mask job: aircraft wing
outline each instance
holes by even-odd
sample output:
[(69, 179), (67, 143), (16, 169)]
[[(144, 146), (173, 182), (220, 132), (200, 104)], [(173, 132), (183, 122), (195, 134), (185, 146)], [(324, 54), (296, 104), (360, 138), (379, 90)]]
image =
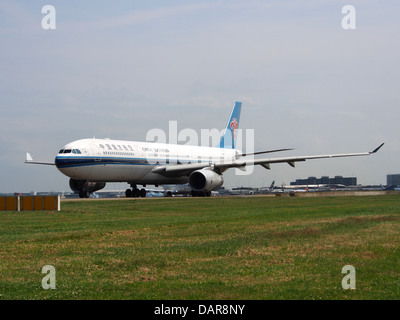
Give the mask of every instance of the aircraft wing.
[(161, 174), (162, 175), (170, 177), (182, 176), (188, 174), (189, 174), (194, 171), (208, 167), (212, 166), (211, 165), (210, 163), (206, 163), (201, 163), (180, 164), (174, 165), (163, 165), (155, 167), (152, 171), (152, 172)]
[(204, 163), (179, 164), (175, 165), (164, 165), (156, 167), (151, 171), (157, 173), (167, 176), (180, 176), (188, 174), (194, 171), (208, 167), (214, 169), (218, 169), (222, 172), (230, 168), (242, 168), (246, 166), (256, 165), (260, 165), (267, 169), (270, 169), (270, 164), (277, 163), (287, 163), (294, 168), (296, 162), (304, 161), (313, 159), (334, 158), (344, 157), (363, 156), (370, 155), (375, 153), (385, 144), (383, 143), (371, 152), (353, 153), (323, 155), (296, 156), (274, 158), (252, 159), (241, 159), (230, 161), (216, 161), (208, 163), (202, 162)]
[(33, 164), (50, 165), (55, 165), (55, 163), (53, 162), (45, 162), (33, 161), (32, 156), (31, 157), (30, 153), (26, 153), (26, 158), (25, 163), (28, 164)]

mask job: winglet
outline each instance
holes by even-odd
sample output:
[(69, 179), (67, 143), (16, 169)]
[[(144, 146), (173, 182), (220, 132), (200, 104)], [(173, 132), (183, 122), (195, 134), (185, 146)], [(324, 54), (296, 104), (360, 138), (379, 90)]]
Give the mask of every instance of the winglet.
[(371, 152), (369, 153), (372, 154), (378, 152), (378, 150), (385, 144), (383, 143)]

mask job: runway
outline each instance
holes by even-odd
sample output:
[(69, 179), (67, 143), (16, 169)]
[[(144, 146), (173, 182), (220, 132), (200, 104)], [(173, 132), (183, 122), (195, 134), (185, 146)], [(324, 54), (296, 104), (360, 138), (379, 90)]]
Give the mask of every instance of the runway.
[[(275, 193), (262, 194), (250, 195), (221, 195), (209, 197), (205, 197), (204, 199), (221, 198), (252, 198), (269, 197), (267, 198), (276, 197), (300, 197), (304, 198), (315, 197), (346, 197), (373, 196), (379, 196), (396, 194), (400, 194), (400, 192), (396, 191), (385, 191), (344, 191), (310, 192)], [(135, 198), (128, 198), (124, 197), (116, 198), (73, 198), (67, 198), (61, 199), (62, 202), (73, 201), (99, 201), (112, 200), (116, 201), (123, 200), (129, 200), (133, 201), (138, 200), (147, 200), (168, 199), (172, 201), (175, 199), (199, 199), (199, 197), (192, 197), (190, 196), (186, 197), (180, 196), (175, 197), (157, 197)]]

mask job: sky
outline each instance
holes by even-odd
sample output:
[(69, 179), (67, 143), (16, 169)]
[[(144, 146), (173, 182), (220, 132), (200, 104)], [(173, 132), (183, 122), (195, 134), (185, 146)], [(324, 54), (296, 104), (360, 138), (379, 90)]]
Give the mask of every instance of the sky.
[[(168, 132), (169, 121), (177, 121), (178, 131), (190, 127), (198, 132), (202, 129), (224, 128), (235, 101), (243, 101), (240, 129), (254, 129), (255, 151), (292, 147), (296, 150), (275, 155), (308, 155), (371, 151), (383, 142), (384, 146), (377, 154), (367, 157), (313, 160), (297, 163), (295, 168), (282, 164), (271, 165), (271, 171), (257, 166), (251, 175), (237, 175), (233, 169), (224, 174), (225, 187), (248, 186), (269, 186), (274, 179), (278, 185), (311, 176), (356, 176), (360, 184), (386, 184), (386, 175), (400, 173), (399, 97), (400, 71), (400, 2), (371, 0), (281, 1), (276, 0), (152, 1), (22, 1), (0, 0), (0, 193), (40, 191), (69, 191), (68, 178), (51, 166), (24, 165), (26, 151), (36, 160), (52, 161), (59, 150), (69, 142), (83, 138), (104, 138), (145, 141), (147, 132), (157, 127)], [(46, 5), (52, 5), (56, 11), (56, 29), (44, 29), (41, 24), (46, 15), (41, 8)], [(355, 9), (355, 29), (343, 29), (342, 21), (348, 14), (341, 9), (350, 3)], [(126, 184), (110, 184), (108, 189), (126, 189)]]

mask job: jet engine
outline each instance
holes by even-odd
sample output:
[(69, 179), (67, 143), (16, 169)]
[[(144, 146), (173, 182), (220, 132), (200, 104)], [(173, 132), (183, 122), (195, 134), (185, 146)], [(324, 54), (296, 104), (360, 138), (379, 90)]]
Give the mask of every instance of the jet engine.
[(202, 170), (197, 170), (191, 173), (189, 177), (189, 184), (191, 188), (195, 191), (206, 192), (210, 192), (217, 189), (223, 185), (223, 176), (215, 172), (210, 169), (200, 169)]
[(101, 182), (92, 182), (84, 180), (76, 180), (71, 178), (69, 182), (70, 187), (73, 191), (79, 193), (80, 198), (88, 198), (90, 194), (91, 193), (104, 188), (106, 184), (107, 183)]

